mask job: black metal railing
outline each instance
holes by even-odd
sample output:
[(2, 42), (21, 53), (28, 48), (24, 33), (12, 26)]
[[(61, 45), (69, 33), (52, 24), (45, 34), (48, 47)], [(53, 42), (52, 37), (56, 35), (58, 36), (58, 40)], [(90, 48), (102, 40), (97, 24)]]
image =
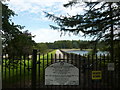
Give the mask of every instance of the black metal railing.
[[(77, 88), (84, 89), (84, 88), (88, 89), (88, 88), (92, 90), (94, 88), (102, 88), (100, 89), (106, 88), (111, 89), (115, 88), (119, 88), (119, 77), (120, 68), (119, 70), (120, 64), (120, 58), (116, 57), (115, 56), (114, 61), (111, 62), (110, 57), (110, 55), (99, 55), (101, 56), (93, 55), (86, 55), (80, 56), (82, 55), (73, 54), (63, 53), (63, 55), (59, 54), (60, 55), (54, 54), (49, 54), (43, 55), (37, 54), (37, 52), (35, 49), (33, 52), (33, 55), (21, 55), (20, 57), (16, 57), (14, 54), (10, 59), (9, 56), (10, 55), (4, 54), (2, 56), (2, 87), (3, 89), (8, 88), (28, 88), (32, 89), (39, 88), (48, 88), (46, 89), (53, 88)], [(46, 86), (45, 83), (45, 68), (52, 64), (59, 62), (62, 62), (60, 61), (65, 62), (72, 64), (78, 68), (79, 70), (79, 85), (72, 86), (68, 85), (52, 85)], [(100, 79), (92, 79), (92, 71), (101, 71), (102, 73), (102, 78)], [(108, 63), (114, 63), (114, 70), (112, 71), (108, 70)]]

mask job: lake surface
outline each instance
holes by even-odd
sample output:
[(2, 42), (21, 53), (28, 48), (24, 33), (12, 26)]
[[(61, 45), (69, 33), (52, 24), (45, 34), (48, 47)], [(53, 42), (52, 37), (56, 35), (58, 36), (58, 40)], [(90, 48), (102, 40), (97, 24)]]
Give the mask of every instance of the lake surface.
[[(76, 50), (72, 50), (74, 51), (65, 51), (68, 53), (73, 53), (82, 55), (90, 53), (88, 52), (90, 51), (80, 50), (82, 51)], [(101, 53), (101, 55), (106, 55), (110, 53), (106, 51), (98, 51), (97, 54), (99, 57)]]

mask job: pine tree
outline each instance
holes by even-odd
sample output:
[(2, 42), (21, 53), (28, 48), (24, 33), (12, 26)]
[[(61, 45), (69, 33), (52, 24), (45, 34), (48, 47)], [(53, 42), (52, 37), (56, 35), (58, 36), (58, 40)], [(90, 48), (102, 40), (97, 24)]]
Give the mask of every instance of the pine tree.
[(34, 45), (35, 45), (35, 41), (32, 40), (33, 36), (34, 37), (31, 33), (27, 32), (29, 31), (27, 30), (23, 32), (21, 31), (23, 30), (25, 26), (17, 25), (13, 22), (11, 17), (14, 17), (16, 15), (14, 11), (10, 9), (9, 8), (7, 4), (4, 4), (0, 2), (2, 6), (2, 18), (1, 16), (2, 20), (2, 30), (1, 28), (0, 32), (2, 32), (2, 39), (3, 53), (5, 53), (9, 54), (10, 58), (13, 54), (21, 55), (19, 54), (26, 54), (31, 53), (32, 50)]
[[(47, 17), (51, 19), (56, 23), (57, 23), (57, 26), (50, 25), (51, 28), (57, 30), (68, 32), (73, 32), (75, 34), (80, 34), (78, 33), (83, 32), (85, 36), (88, 35), (89, 35), (94, 38), (92, 39), (96, 41), (94, 42), (99, 42), (97, 41), (101, 40), (105, 41), (110, 48), (111, 48), (110, 52), (111, 56), (112, 61), (113, 60), (113, 56), (114, 54), (113, 50), (114, 46), (114, 42), (116, 39), (117, 41), (120, 36), (120, 31), (118, 31), (118, 29), (120, 25), (120, 2), (85, 2), (86, 8), (89, 8), (87, 9), (86, 9), (84, 14), (78, 14), (74, 16), (64, 16), (58, 17), (53, 14), (48, 14), (50, 13), (45, 12)], [(69, 4), (64, 4), (64, 7), (68, 7), (73, 5), (78, 4), (77, 0), (75, 2), (74, 0), (68, 3)], [(119, 33), (114, 33), (117, 32)]]

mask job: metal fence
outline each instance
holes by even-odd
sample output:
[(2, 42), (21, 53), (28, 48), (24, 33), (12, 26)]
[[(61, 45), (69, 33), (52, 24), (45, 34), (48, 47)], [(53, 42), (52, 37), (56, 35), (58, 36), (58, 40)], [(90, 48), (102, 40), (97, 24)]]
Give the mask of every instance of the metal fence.
[[(99, 55), (101, 56), (93, 55), (82, 55), (84, 56), (73, 54), (68, 54), (64, 52), (63, 51), (63, 55), (59, 54), (49, 54), (43, 55), (37, 54), (37, 52), (35, 49), (33, 52), (33, 55), (21, 55), (18, 57), (17, 58), (14, 54), (11, 58), (7, 54), (3, 54), (2, 57), (2, 86), (3, 90), (6, 89), (12, 88), (13, 89), (25, 89), (23, 88), (29, 89), (33, 89), (37, 88), (38, 89), (42, 88), (47, 89), (51, 89), (51, 90), (59, 88), (64, 89), (72, 88), (81, 90), (86, 89), (105, 89), (103, 88), (110, 89), (117, 89), (120, 87), (119, 83), (120, 77), (120, 58), (115, 56), (114, 61), (111, 61), (110, 56), (108, 55)], [(79, 85), (45, 85), (45, 68), (52, 64), (53, 64), (58, 62), (66, 62), (71, 64), (75, 66), (79, 69)], [(97, 72), (96, 71), (101, 72), (101, 78), (97, 79), (94, 78), (94, 72)], [(111, 69), (107, 69), (110, 67), (111, 63), (114, 65), (112, 67), (111, 65)]]

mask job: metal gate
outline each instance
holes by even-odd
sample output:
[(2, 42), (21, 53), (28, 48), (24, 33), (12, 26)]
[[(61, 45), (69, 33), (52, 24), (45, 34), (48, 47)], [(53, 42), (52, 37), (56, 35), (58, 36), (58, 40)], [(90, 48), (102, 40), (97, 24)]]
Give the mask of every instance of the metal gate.
[[(93, 55), (83, 55), (83, 56), (75, 54), (69, 54), (65, 52), (61, 51), (63, 54), (54, 54), (39, 55), (41, 54), (37, 53), (37, 50), (33, 50), (33, 55), (21, 55), (19, 58), (14, 56), (11, 58), (8, 57), (7, 54), (2, 55), (2, 88), (5, 89), (13, 88), (16, 89), (20, 88), (21, 89), (40, 89), (55, 90), (59, 88), (60, 89), (68, 89), (68, 88), (81, 90), (88, 89), (96, 89), (94, 90), (101, 89), (116, 89), (120, 88), (119, 83), (120, 83), (119, 79), (120, 81), (120, 57), (114, 57), (114, 61), (111, 61), (110, 56), (111, 55), (99, 55), (101, 56)], [(79, 85), (45, 85), (45, 68), (49, 67), (48, 66), (57, 62), (62, 62), (60, 61), (69, 63), (75, 66), (79, 69)]]

